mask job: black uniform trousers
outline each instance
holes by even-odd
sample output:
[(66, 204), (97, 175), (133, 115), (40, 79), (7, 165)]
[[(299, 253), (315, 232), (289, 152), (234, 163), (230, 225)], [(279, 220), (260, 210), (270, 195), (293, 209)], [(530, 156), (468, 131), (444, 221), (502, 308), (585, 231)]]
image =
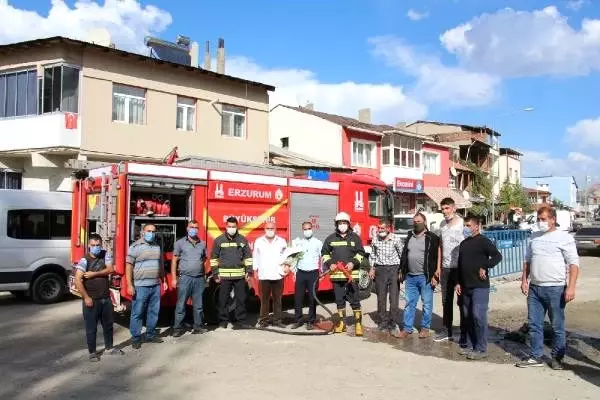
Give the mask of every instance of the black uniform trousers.
[(361, 306), (360, 302), (358, 282), (353, 280), (350, 284), (347, 280), (342, 281), (332, 281), (334, 292), (335, 300), (338, 310), (345, 309), (346, 305), (346, 296), (350, 305), (353, 310), (360, 310)]
[(229, 307), (228, 305), (232, 287), (234, 292), (235, 310), (235, 322), (245, 322), (246, 316), (246, 312), (247, 284), (245, 278), (241, 278), (237, 279), (221, 279), (219, 290), (218, 303), (219, 301), (219, 318), (220, 322), (229, 322)]

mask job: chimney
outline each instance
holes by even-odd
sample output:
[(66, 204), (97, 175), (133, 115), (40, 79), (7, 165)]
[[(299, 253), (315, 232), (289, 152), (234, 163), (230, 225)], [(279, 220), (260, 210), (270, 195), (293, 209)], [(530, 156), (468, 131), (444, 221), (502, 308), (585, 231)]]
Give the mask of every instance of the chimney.
[(192, 67), (197, 68), (198, 68), (199, 64), (199, 47), (198, 43), (194, 41), (191, 44), (189, 52), (191, 61), (190, 63)]
[(314, 103), (310, 102), (307, 102), (305, 106), (303, 107), (308, 110), (314, 111)]
[(216, 72), (221, 74), (225, 74), (225, 54), (224, 43), (224, 39), (220, 38), (219, 38), (218, 42), (217, 57), (217, 68)]
[(210, 41), (206, 41), (206, 45), (204, 57), (204, 69), (207, 70), (211, 70), (211, 62), (210, 45)]
[(360, 122), (370, 124), (371, 122), (371, 112), (370, 108), (363, 108), (365, 109), (360, 109), (358, 112), (358, 119)]

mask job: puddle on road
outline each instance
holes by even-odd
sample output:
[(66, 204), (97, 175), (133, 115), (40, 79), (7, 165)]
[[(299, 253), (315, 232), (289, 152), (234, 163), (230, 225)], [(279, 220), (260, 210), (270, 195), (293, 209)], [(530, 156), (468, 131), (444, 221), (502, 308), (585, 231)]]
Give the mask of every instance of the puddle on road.
[(434, 342), (432, 337), (424, 339), (418, 339), (418, 333), (414, 333), (406, 339), (399, 339), (393, 336), (388, 332), (382, 332), (372, 328), (366, 328), (363, 339), (369, 342), (387, 344), (396, 350), (408, 352), (423, 356), (435, 357), (454, 361), (473, 362), (483, 362), (499, 364), (512, 364), (519, 359), (517, 355), (524, 351), (524, 345), (503, 339), (504, 332), (490, 332), (488, 348), (488, 358), (478, 361), (474, 361), (468, 360), (465, 356), (458, 354), (459, 346), (453, 342), (444, 342), (440, 343)]

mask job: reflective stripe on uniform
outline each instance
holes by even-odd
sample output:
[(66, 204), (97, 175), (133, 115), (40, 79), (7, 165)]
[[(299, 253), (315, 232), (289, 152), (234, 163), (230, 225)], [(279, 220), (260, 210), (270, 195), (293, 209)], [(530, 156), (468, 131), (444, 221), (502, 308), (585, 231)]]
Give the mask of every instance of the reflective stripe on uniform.
[(213, 267), (218, 267), (219, 260), (217, 259), (210, 259), (210, 266)]
[(321, 258), (322, 262), (326, 262), (330, 260), (331, 258), (331, 256), (327, 254), (323, 255)]
[(219, 276), (222, 277), (244, 277), (245, 275), (245, 269), (242, 267), (234, 267), (232, 268), (220, 268), (219, 271)]
[(253, 266), (253, 260), (252, 258), (248, 258), (244, 260), (244, 265), (247, 266)]
[[(342, 271), (335, 271), (330, 274), (330, 280), (343, 280), (343, 281), (347, 280), (347, 278)], [(351, 272), (352, 279), (357, 281), (360, 277), (359, 270), (354, 268)]]
[(355, 257), (359, 262), (362, 262), (364, 258), (360, 253), (357, 253)]
[(220, 244), (220, 247), (238, 247), (240, 244), (236, 242), (224, 242)]
[(330, 242), (330, 245), (334, 247), (341, 246), (348, 246), (348, 242), (346, 241), (337, 241), (333, 242)]

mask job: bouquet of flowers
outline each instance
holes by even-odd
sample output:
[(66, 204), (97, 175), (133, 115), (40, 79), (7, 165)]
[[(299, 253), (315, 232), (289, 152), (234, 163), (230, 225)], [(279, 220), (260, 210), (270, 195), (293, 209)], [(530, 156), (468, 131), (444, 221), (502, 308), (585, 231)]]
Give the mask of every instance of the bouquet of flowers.
[[(287, 273), (291, 272), (296, 275), (298, 261), (302, 258), (304, 253), (304, 249), (298, 244), (293, 241), (291, 246), (286, 248), (283, 252), (281, 258), (282, 259), (281, 264), (282, 268), (280, 274), (283, 276), (287, 275)], [(290, 269), (289, 272), (286, 272), (285, 265), (289, 265)]]

